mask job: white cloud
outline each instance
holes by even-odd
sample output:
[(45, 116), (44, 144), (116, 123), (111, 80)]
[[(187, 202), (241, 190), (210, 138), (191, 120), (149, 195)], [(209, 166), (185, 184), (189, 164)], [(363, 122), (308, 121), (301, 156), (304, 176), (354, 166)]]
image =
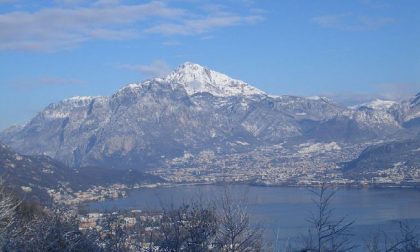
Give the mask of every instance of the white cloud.
[(81, 80), (77, 79), (70, 78), (66, 78), (51, 76), (39, 76), (41, 77), (37, 77), (30, 79), (21, 79), (15, 80), (11, 82), (12, 86), (19, 89), (27, 89), (41, 87), (51, 87), (68, 86), (83, 85), (85, 82)]
[(397, 101), (405, 100), (410, 98), (417, 94), (420, 90), (420, 83), (389, 83), (387, 84), (380, 84), (372, 85), (372, 91), (360, 92), (327, 93), (322, 94), (322, 96), (326, 96), (339, 103), (348, 106), (360, 104), (372, 101), (372, 100), (379, 99)]
[[(262, 20), (263, 16), (258, 14), (248, 15), (243, 15), (227, 12), (224, 7), (203, 9), (197, 8), (190, 9), (173, 7), (162, 1), (153, 1), (141, 4), (124, 4), (118, 0), (99, 0), (95, 1), (77, 0), (55, 0), (55, 7), (42, 8), (35, 11), (16, 11), (0, 14), (0, 50), (52, 51), (62, 50), (72, 48), (90, 40), (122, 40), (135, 39), (147, 34), (176, 35), (195, 35), (211, 31), (215, 29), (230, 26), (256, 23)], [(196, 6), (201, 3), (194, 3)]]
[(382, 95), (384, 98), (392, 100), (397, 100), (406, 99), (415, 95), (420, 91), (420, 83), (388, 83), (384, 84), (379, 84), (376, 86), (378, 90)]
[(374, 17), (363, 15), (357, 15), (350, 13), (343, 13), (345, 14), (319, 16), (312, 18), (313, 22), (323, 27), (334, 28), (342, 30), (351, 31), (356, 31), (373, 30), (395, 23), (395, 19), (386, 17)]
[(120, 3), (122, 1), (118, 0), (53, 0), (56, 4), (68, 6), (79, 6), (84, 4), (96, 6), (105, 6), (116, 5)]
[(395, 23), (396, 20), (392, 18), (380, 17), (374, 17), (364, 16), (360, 16), (359, 19), (360, 22), (363, 26), (364, 27), (368, 29), (376, 29), (385, 26)]
[(226, 27), (244, 24), (253, 24), (262, 21), (264, 18), (261, 16), (256, 15), (248, 16), (225, 15), (219, 16), (208, 17), (197, 19), (185, 20), (180, 23), (166, 23), (157, 25), (146, 30), (147, 32), (152, 33), (157, 33), (167, 35), (190, 35), (201, 34), (209, 31), (216, 28), (222, 27)]
[(132, 38), (138, 36), (138, 32), (127, 28), (127, 25), (152, 17), (174, 18), (184, 15), (184, 10), (169, 8), (162, 3), (152, 2), (151, 3), (139, 5), (111, 7), (104, 8), (96, 7), (70, 9), (56, 8), (44, 9), (34, 13), (28, 12), (14, 12), (0, 15), (0, 49), (44, 50), (48, 51), (68, 48), (93, 38), (107, 39), (110, 40)]
[(162, 42), (162, 45), (167, 46), (177, 46), (181, 45), (181, 42), (180, 42), (176, 40), (170, 40)]
[(331, 15), (319, 16), (312, 18), (312, 21), (318, 24), (319, 25), (327, 27), (336, 27), (340, 25), (343, 18), (349, 15), (350, 14), (341, 14), (339, 15)]
[(98, 0), (95, 4), (98, 6), (108, 6), (117, 5), (122, 1), (118, 0)]
[(118, 65), (120, 68), (141, 73), (144, 77), (162, 77), (169, 73), (171, 69), (168, 64), (164, 61), (160, 60), (157, 60), (148, 65), (138, 64), (122, 64)]
[(88, 34), (90, 37), (98, 39), (113, 40), (123, 40), (136, 38), (138, 37), (138, 33), (136, 30), (132, 29), (113, 30), (111, 29), (94, 29), (96, 30), (91, 30)]

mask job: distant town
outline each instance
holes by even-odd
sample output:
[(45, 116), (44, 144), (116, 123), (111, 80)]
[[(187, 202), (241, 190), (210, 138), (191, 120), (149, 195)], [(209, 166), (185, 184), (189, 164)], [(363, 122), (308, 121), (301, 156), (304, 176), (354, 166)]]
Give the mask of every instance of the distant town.
[(392, 167), (369, 173), (369, 177), (352, 178), (343, 174), (341, 163), (351, 160), (358, 156), (363, 149), (375, 143), (355, 144), (331, 143), (298, 144), (292, 148), (285, 148), (282, 144), (260, 147), (250, 152), (243, 153), (219, 154), (212, 151), (202, 151), (196, 155), (186, 152), (183, 156), (170, 160), (167, 167), (156, 170), (150, 173), (164, 178), (166, 182), (162, 183), (138, 184), (131, 186), (123, 184), (114, 184), (110, 186), (94, 186), (85, 191), (74, 191), (65, 187), (56, 190), (51, 188), (48, 192), (55, 202), (70, 205), (75, 205), (85, 202), (127, 197), (127, 192), (134, 189), (170, 186), (182, 184), (209, 184), (236, 183), (265, 186), (315, 186), (325, 182), (338, 186), (399, 186), (418, 185), (420, 181), (420, 169), (405, 169), (402, 164), (396, 164)]

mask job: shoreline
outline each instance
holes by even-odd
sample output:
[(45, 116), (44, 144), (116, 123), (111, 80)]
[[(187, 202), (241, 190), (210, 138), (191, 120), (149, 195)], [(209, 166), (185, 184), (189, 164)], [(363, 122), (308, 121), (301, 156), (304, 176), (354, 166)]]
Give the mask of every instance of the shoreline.
[[(195, 183), (171, 183), (155, 184), (139, 185), (125, 188), (124, 191), (126, 192), (123, 197), (110, 198), (106, 198), (102, 200), (90, 200), (81, 202), (74, 205), (78, 206), (82, 206), (86, 204), (98, 202), (102, 202), (106, 200), (115, 200), (129, 197), (130, 192), (135, 190), (150, 189), (183, 187), (184, 186), (228, 186), (243, 185), (253, 187), (260, 187), (283, 188), (315, 188), (320, 186), (320, 183), (316, 184), (305, 185), (293, 184), (263, 184), (244, 182), (230, 182), (202, 183), (197, 182)], [(332, 184), (332, 188), (345, 189), (357, 189), (355, 190), (365, 189), (369, 190), (374, 189), (420, 189), (420, 183), (398, 185), (400, 184), (387, 184), (383, 185), (373, 184), (354, 184)]]

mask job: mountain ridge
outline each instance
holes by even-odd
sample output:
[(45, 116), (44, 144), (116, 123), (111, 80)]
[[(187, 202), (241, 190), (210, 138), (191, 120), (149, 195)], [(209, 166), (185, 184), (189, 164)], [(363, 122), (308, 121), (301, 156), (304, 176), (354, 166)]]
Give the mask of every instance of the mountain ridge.
[(129, 185), (164, 182), (164, 180), (155, 176), (128, 170), (124, 172), (107, 169), (99, 167), (84, 167), (78, 170), (68, 167), (62, 163), (48, 156), (42, 155), (32, 156), (20, 154), (0, 142), (0, 172), (5, 183), (8, 187), (25, 196), (28, 200), (39, 201), (48, 205), (53, 203), (51, 192), (64, 192), (70, 195), (74, 193), (88, 190), (96, 186), (110, 186), (117, 183)]
[[(420, 106), (416, 97), (400, 103), (386, 102), (376, 102), (375, 106), (360, 106), (353, 108), (348, 108), (321, 97), (277, 96), (269, 95), (243, 82), (192, 63), (185, 63), (165, 77), (146, 80), (139, 84), (130, 84), (118, 90), (113, 95), (104, 97), (74, 97), (49, 105), (24, 126), (6, 130), (0, 133), (0, 140), (22, 153), (33, 155), (43, 154), (57, 159), (72, 167), (95, 166), (126, 170), (152, 171), (171, 166), (172, 161), (188, 153), (199, 155), (210, 151), (219, 156), (250, 153), (260, 148), (274, 149), (285, 143), (291, 154), (298, 145), (320, 143), (314, 146), (335, 142), (342, 146), (349, 146), (355, 150), (350, 158), (358, 154), (359, 146), (379, 141), (391, 141), (412, 134), (414, 128), (406, 124), (415, 125), (420, 115)], [(337, 162), (347, 161), (337, 157)], [(199, 81), (199, 85), (191, 85), (195, 81)]]

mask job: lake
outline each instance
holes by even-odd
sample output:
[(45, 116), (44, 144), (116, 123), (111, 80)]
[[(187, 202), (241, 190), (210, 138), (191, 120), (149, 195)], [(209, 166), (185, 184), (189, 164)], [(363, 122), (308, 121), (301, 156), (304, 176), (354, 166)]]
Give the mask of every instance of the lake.
[[(371, 233), (380, 229), (395, 234), (398, 229), (397, 221), (402, 220), (420, 228), (420, 189), (408, 188), (353, 189), (347, 188), (342, 188), (337, 191), (331, 205), (337, 217), (347, 216), (348, 220), (355, 220), (353, 227), (355, 235), (352, 239), (362, 244)], [(267, 240), (282, 246), (288, 241), (295, 241), (302, 234), (306, 234), (308, 227), (307, 219), (314, 208), (312, 200), (313, 194), (307, 188), (299, 187), (267, 187), (244, 185), (233, 185), (229, 189), (236, 198), (246, 194), (248, 201), (248, 210), (254, 223), (259, 223), (264, 227)], [(116, 208), (123, 209), (155, 209), (172, 204), (179, 205), (192, 199), (200, 197), (206, 200), (217, 200), (224, 190), (224, 186), (214, 185), (184, 185), (179, 186), (160, 188), (147, 188), (130, 191), (127, 198), (108, 200), (101, 202), (93, 202), (88, 204), (88, 210), (111, 210)], [(361, 244), (358, 250), (363, 251)]]

